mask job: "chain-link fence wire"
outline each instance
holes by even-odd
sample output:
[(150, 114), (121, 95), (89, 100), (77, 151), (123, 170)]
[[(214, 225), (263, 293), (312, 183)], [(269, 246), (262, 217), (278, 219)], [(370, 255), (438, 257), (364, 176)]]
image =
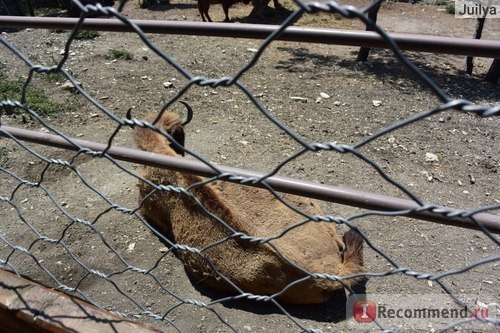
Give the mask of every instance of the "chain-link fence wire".
[[(495, 267), (500, 257), (498, 253), (499, 239), (475, 220), (476, 213), (500, 209), (500, 204), (492, 204), (472, 210), (440, 209), (439, 214), (461, 216), (471, 219), (494, 246), (493, 254), (472, 258), (461, 267), (439, 273), (419, 272), (400, 264), (358, 228), (355, 222), (365, 217), (390, 216), (408, 216), (424, 210), (435, 211), (437, 206), (427, 203), (390, 175), (376, 162), (360, 151), (365, 146), (387, 134), (445, 111), (468, 113), (484, 118), (499, 116), (500, 106), (483, 106), (464, 99), (452, 99), (412, 62), (407, 59), (387, 33), (368, 19), (366, 15), (379, 1), (361, 9), (331, 1), (323, 3), (296, 2), (298, 7), (273, 34), (264, 40), (250, 61), (232, 76), (213, 79), (194, 75), (159, 48), (132, 22), (113, 8), (99, 5), (83, 5), (74, 0), (83, 13), (67, 41), (62, 59), (55, 65), (49, 67), (36, 64), (2, 36), (0, 42), (30, 68), (29, 74), (24, 82), (20, 100), (2, 99), (0, 106), (3, 114), (14, 110), (30, 117), (45, 129), (63, 138), (78, 151), (68, 160), (48, 157), (33, 147), (0, 128), (2, 134), (28, 155), (42, 162), (43, 167), (33, 181), (1, 165), (3, 181), (13, 184), (9, 191), (1, 194), (2, 212), (2, 266), (6, 269), (50, 285), (59, 290), (74, 294), (89, 302), (133, 319), (146, 317), (165, 324), (168, 330), (183, 331), (183, 325), (197, 330), (210, 329), (225, 331), (235, 331), (252, 328), (229, 314), (221, 305), (233, 301), (258, 302), (285, 316), (290, 324), (287, 329), (314, 332), (329, 328), (303, 321), (295, 310), (288, 308), (278, 300), (279, 295), (295, 285), (310, 279), (321, 279), (344, 282), (354, 277), (382, 278), (403, 275), (437, 284), (442, 292), (460, 306), (467, 306), (469, 315), (464, 318), (446, 321), (440, 329), (446, 330), (466, 324), (493, 326), (500, 324), (491, 310), (489, 316), (478, 316), (474, 311), (445, 280), (477, 269)], [(183, 148), (186, 154), (200, 161), (215, 171), (216, 175), (185, 188), (167, 184), (155, 184), (144, 178), (132, 168), (116, 160), (108, 154), (117, 134), (125, 127), (146, 127), (161, 133), (169, 140), (173, 140), (171, 135), (140, 119), (117, 116), (83, 88), (65, 67), (74, 41), (86, 16), (92, 13), (101, 13), (115, 17), (133, 29), (146, 46), (187, 79), (187, 83), (164, 104), (160, 112), (165, 112), (196, 86), (221, 87), (237, 87), (278, 130), (282, 131), (301, 147), (262, 177), (250, 178), (220, 171), (218, 167), (187, 146)], [(277, 36), (307, 13), (337, 13), (346, 18), (359, 20), (379, 34), (387, 43), (397, 59), (440, 99), (441, 105), (430, 110), (423, 111), (386, 127), (380, 131), (350, 145), (327, 142), (309, 142), (285, 125), (239, 79), (254, 66)], [(305, 225), (318, 222), (324, 222), (360, 232), (368, 248), (386, 261), (391, 269), (378, 272), (372, 271), (343, 277), (321, 272), (309, 272), (280, 253), (282, 259), (306, 274), (303, 278), (296, 280), (274, 295), (255, 295), (239, 288), (226, 276), (219, 276), (235, 289), (233, 295), (199, 299), (187, 296), (176, 288), (180, 284), (190, 285), (190, 281), (171, 281), (181, 267), (173, 254), (181, 252), (191, 253), (202, 258), (217, 271), (204, 254), (207, 250), (225, 242), (240, 240), (274, 246), (273, 241)], [(332, 215), (312, 215), (288, 202), (265, 181), (305, 153), (322, 151), (350, 155), (371, 167), (385, 180), (419, 205), (417, 209), (401, 211), (365, 210), (345, 217)], [(116, 169), (116, 173), (129, 180), (147, 182), (152, 188), (151, 196), (158, 192), (174, 193), (190, 198), (199, 205), (200, 209), (228, 232), (227, 237), (216, 240), (202, 248), (195, 248), (176, 242), (154, 229), (138, 212), (141, 205), (131, 208), (113, 201), (102, 188), (92, 183), (79, 161), (83, 157), (108, 162), (107, 167)], [(98, 110), (116, 123), (116, 128), (108, 138), (106, 150), (96, 151), (82, 146), (26, 104), (26, 95), (36, 73), (59, 73), (72, 83), (76, 90)], [(222, 180), (261, 186), (300, 217), (281, 231), (278, 235), (256, 237), (234, 230), (223, 217), (214, 215), (208, 208), (203, 206), (192, 190)], [(119, 229), (104, 232), (101, 225), (103, 220), (139, 220), (138, 232), (145, 232), (143, 225), (167, 245), (159, 257), (144, 258), (146, 265), (131, 262), (126, 253), (140, 246), (140, 241), (130, 242), (126, 248)], [(45, 181), (58, 168), (72, 171), (72, 179), (86, 196), (95, 196), (102, 202), (102, 206), (82, 207), (85, 212), (91, 210), (96, 215), (75, 214), (71, 208), (79, 204), (60, 200), (56, 189)], [(183, 312), (178, 309), (191, 306), (205, 310), (201, 326), (189, 326), (190, 310)], [(486, 270), (481, 282), (485, 288), (491, 285), (493, 298), (498, 299), (498, 280), (491, 271)], [(376, 319), (370, 329), (375, 330), (393, 329), (386, 322)], [(43, 204), (37, 207), (25, 207), (30, 197), (43, 197)], [(37, 214), (44, 210), (52, 212), (50, 221), (38, 221)], [(219, 326), (202, 326), (205, 316), (215, 318)], [(89, 248), (84, 251), (74, 249), (73, 243), (88, 244)], [(49, 223), (57, 223), (58, 229), (51, 229)], [(22, 226), (22, 232), (14, 231), (17, 226)], [(461, 293), (476, 293), (462, 289)], [(188, 291), (186, 295), (197, 295)]]

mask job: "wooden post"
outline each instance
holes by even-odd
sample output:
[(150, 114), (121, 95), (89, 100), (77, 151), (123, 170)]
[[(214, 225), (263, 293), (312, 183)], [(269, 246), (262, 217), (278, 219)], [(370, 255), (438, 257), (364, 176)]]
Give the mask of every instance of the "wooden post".
[[(476, 24), (476, 29), (474, 38), (476, 39), (480, 39), (483, 31), (484, 25), (486, 19), (487, 18), (483, 17), (482, 18), (478, 18)], [(473, 58), (472, 56), (468, 56), (466, 62), (466, 72), (468, 75), (472, 75), (473, 67)]]
[(492, 83), (496, 85), (498, 83), (500, 76), (500, 59), (496, 58), (498, 59), (494, 59), (488, 72), (484, 80), (488, 82)]
[[(377, 19), (378, 12), (381, 6), (382, 2), (378, 2), (378, 4), (374, 7), (372, 9), (368, 14), (368, 18), (374, 22), (372, 23), (376, 23)], [(368, 56), (370, 51), (370, 48), (365, 47), (361, 47), (356, 60), (359, 61), (367, 61)], [(366, 31), (373, 31), (373, 30), (370, 26), (366, 26)], [(374, 3), (377, 0), (373, 0)]]
[(159, 333), (161, 332), (134, 322), (89, 304), (79, 299), (40, 285), (6, 271), (0, 269), (0, 331), (19, 333), (27, 332), (40, 333), (64, 333), (75, 332), (102, 333)]

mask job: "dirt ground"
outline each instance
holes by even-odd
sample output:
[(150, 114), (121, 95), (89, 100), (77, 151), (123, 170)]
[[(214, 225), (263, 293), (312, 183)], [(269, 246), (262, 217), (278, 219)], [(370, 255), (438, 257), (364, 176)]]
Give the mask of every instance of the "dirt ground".
[[(187, 276), (182, 265), (158, 238), (137, 218), (126, 211), (137, 208), (136, 174), (141, 166), (38, 145), (0, 138), (0, 258), (7, 269), (54, 288), (64, 285), (79, 289), (75, 294), (100, 306), (166, 332), (180, 331), (189, 332), (292, 332), (306, 329), (325, 332), (374, 331), (381, 328), (402, 331), (435, 331), (455, 321), (441, 318), (413, 328), (411, 321), (381, 320), (379, 328), (373, 324), (357, 324), (345, 319), (345, 299), (336, 299), (318, 306), (277, 306), (254, 301), (217, 301), (205, 308), (195, 302), (209, 303), (225, 296), (207, 290)], [(440, 105), (440, 100), (386, 50), (372, 50), (368, 63), (355, 62), (358, 48), (332, 45), (275, 41), (265, 50), (258, 62), (241, 77), (241, 81), (277, 119), (308, 142), (334, 142), (352, 145), (395, 123)], [(446, 111), (393, 131), (358, 149), (377, 164), (386, 174), (426, 202), (459, 209), (475, 209), (500, 204), (500, 125), (498, 117), (485, 118), (455, 111)], [(489, 306), (491, 317), (497, 316), (500, 292), (498, 235), (490, 238), (485, 233), (397, 216), (365, 216), (350, 221), (363, 231), (372, 246), (365, 246), (366, 270), (374, 275), (365, 286), (367, 294), (407, 295), (409, 299), (429, 294), (438, 299), (446, 293), (437, 281), (426, 280), (425, 274), (435, 275), (461, 270), (488, 257), (494, 260), (440, 279), (448, 291), (473, 307)], [(75, 39), (64, 67), (71, 72), (90, 96), (121, 120), (130, 107), (135, 118), (158, 110), (188, 82), (183, 75), (150, 50), (135, 33), (100, 32), (96, 39)], [(266, 119), (238, 87), (192, 87), (182, 98), (194, 108), (194, 118), (187, 128), (186, 146), (210, 162), (267, 173), (298, 149), (299, 145)], [(147, 38), (190, 74), (212, 78), (231, 76), (251, 60), (262, 41), (248, 39), (148, 34)], [(52, 100), (71, 106), (71, 111), (35, 119), (14, 115), (1, 115), (1, 124), (45, 132), (48, 126), (69, 137), (106, 143), (119, 124), (76, 93), (61, 88), (65, 79), (48, 80), (44, 74), (36, 74), (30, 86), (43, 89)], [(405, 194), (357, 157), (332, 151), (305, 154), (287, 164), (278, 174), (331, 185), (406, 198)], [(406, 56), (440, 86), (448, 96), (487, 105), (499, 105), (500, 88), (482, 81), (492, 59), (476, 58), (473, 76), (464, 75), (465, 57), (405, 51)], [(472, 20), (458, 20), (436, 5), (384, 2), (377, 21), (386, 31), (465, 37), (473, 36), (475, 24)], [(69, 33), (50, 30), (25, 29), (13, 32), (4, 32), (2, 36), (36, 64), (53, 65), (60, 60)], [(174, 1), (142, 10), (136, 0), (125, 5), (124, 14), (131, 19), (186, 20), (201, 21), (195, 2)], [(296, 25), (343, 29), (365, 29), (360, 23), (330, 14), (305, 14)], [(0, 46), (0, 62), (9, 80), (26, 80), (30, 68), (6, 48)], [(230, 15), (234, 22), (278, 23), (287, 15), (270, 9), (262, 19), (248, 18), (252, 7), (239, 4), (231, 8)], [(324, 213), (349, 217), (364, 210), (344, 205), (322, 202)], [(134, 148), (130, 127), (118, 129), (112, 144)], [(500, 20), (488, 20), (482, 38), (500, 39)], [(457, 326), (462, 330), (493, 332), (499, 328), (476, 322)], [(110, 50), (126, 50), (133, 59), (107, 59)], [(210, 13), (214, 21), (223, 21), (222, 6), (213, 4)], [(22, 183), (21, 179), (42, 184), (36, 188)], [(293, 2), (283, 1), (285, 8), (295, 9)], [(89, 269), (105, 273), (104, 277), (89, 273)], [(398, 264), (393, 266), (377, 249)], [(153, 273), (143, 275), (132, 267)], [(28, 248), (30, 255), (22, 252), (18, 247)], [(61, 240), (55, 244), (42, 237)], [(399, 268), (407, 273), (390, 274)], [(349, 3), (359, 6), (364, 3), (356, 0)], [(499, 208), (487, 212), (499, 215)]]

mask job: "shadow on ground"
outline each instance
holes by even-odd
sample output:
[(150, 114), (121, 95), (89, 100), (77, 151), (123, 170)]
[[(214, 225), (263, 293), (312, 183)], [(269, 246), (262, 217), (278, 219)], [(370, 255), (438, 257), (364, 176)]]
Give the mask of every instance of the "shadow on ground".
[(156, 4), (150, 5), (147, 9), (151, 11), (165, 11), (173, 9), (187, 9), (198, 8), (198, 6), (197, 2), (193, 1), (193, 2), (186, 3), (182, 3)]
[(244, 17), (235, 18), (230, 21), (234, 22), (247, 23), (256, 24), (277, 25), (281, 25), (293, 12), (293, 11), (281, 6), (278, 6), (275, 8), (267, 6), (261, 11), (260, 11), (255, 8), (254, 7), (248, 16)]
[[(288, 53), (290, 57), (279, 60), (275, 67), (290, 72), (305, 72), (310, 71), (308, 66), (325, 67), (325, 75), (331, 75), (333, 71), (343, 70), (341, 75), (357, 77), (365, 75), (374, 76), (379, 80), (389, 81), (395, 84), (402, 84), (402, 82), (415, 88), (427, 87), (421, 79), (393, 55), (392, 51), (381, 49), (372, 49), (366, 62), (355, 61), (359, 51), (353, 51), (348, 59), (337, 56), (315, 53), (304, 47), (279, 47), (278, 50)], [(415, 52), (404, 52), (407, 59), (426, 75), (442, 90), (444, 94), (452, 98), (466, 98), (475, 102), (482, 99), (500, 99), (500, 89), (492, 84), (484, 81), (483, 77), (465, 75), (465, 55), (463, 59), (463, 69), (451, 64), (440, 55)]]
[[(267, 301), (258, 301), (247, 298), (235, 299), (231, 299), (232, 294), (219, 292), (202, 285), (197, 281), (191, 278), (187, 272), (186, 272), (192, 284), (199, 293), (213, 300), (228, 298), (228, 300), (220, 303), (226, 308), (235, 309), (262, 315), (275, 314), (287, 314), (296, 318), (312, 320), (320, 322), (324, 322), (337, 323), (346, 320), (346, 309), (347, 297), (345, 290), (340, 290), (332, 296), (332, 298), (326, 302), (321, 304), (299, 305), (288, 305), (278, 302), (280, 305)], [(365, 294), (367, 280), (363, 280), (351, 288), (352, 292), (356, 294)]]

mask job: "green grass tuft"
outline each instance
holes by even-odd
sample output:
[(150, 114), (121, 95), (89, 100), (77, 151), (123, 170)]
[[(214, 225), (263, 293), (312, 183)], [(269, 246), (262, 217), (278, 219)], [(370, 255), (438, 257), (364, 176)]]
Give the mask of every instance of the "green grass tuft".
[(98, 31), (82, 30), (83, 31), (79, 31), (77, 35), (75, 37), (76, 39), (87, 40), (92, 40), (100, 36), (100, 34)]
[(108, 52), (105, 56), (106, 59), (110, 59), (112, 60), (116, 59), (131, 60), (133, 59), (133, 54), (125, 50), (121, 49), (112, 49), (108, 51)]
[[(71, 106), (50, 101), (46, 94), (40, 89), (29, 87), (26, 93), (26, 102), (24, 105), (38, 114), (44, 116), (55, 116), (62, 112), (69, 111)], [(24, 83), (20, 80), (17, 81), (9, 80), (0, 67), (0, 99), (5, 100), (21, 101), (21, 94)], [(22, 110), (17, 108), (9, 106), (2, 106), (0, 112), (4, 111), (6, 115), (18, 114)]]
[(455, 14), (455, 5), (452, 3), (451, 3), (447, 5), (446, 8), (446, 12), (449, 14)]

